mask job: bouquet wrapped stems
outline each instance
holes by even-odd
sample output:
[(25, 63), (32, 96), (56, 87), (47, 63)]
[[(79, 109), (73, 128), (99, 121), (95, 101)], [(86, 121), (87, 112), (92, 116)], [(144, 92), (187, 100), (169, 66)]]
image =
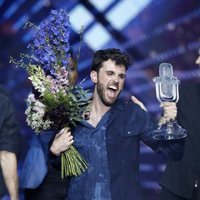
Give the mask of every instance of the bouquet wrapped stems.
[(69, 176), (78, 176), (82, 174), (88, 167), (87, 161), (83, 158), (73, 145), (71, 147), (65, 151), (66, 152), (61, 153), (61, 177), (63, 178)]
[[(30, 54), (20, 54), (20, 60), (10, 59), (10, 62), (25, 69), (28, 74), (28, 79), (31, 80), (32, 86), (32, 92), (27, 99), (27, 108), (25, 112), (27, 116), (26, 120), (29, 126), (37, 133), (39, 133), (45, 130), (60, 130), (60, 128), (66, 125), (75, 127), (79, 122), (83, 120), (83, 113), (85, 112), (90, 101), (90, 96), (87, 90), (84, 90), (81, 85), (74, 85), (76, 78), (72, 78), (75, 74), (72, 69), (74, 68), (73, 59), (71, 53), (69, 41), (70, 29), (70, 25), (68, 13), (66, 9), (62, 9), (58, 10), (52, 10), (49, 17), (42, 21), (38, 27), (31, 23), (27, 23), (27, 27), (31, 27), (34, 32), (32, 41), (28, 46), (30, 49)], [(63, 178), (67, 176), (78, 176), (88, 168), (88, 164), (72, 145), (69, 149), (61, 154), (61, 177)], [(76, 62), (75, 69), (76, 71), (78, 66)], [(80, 55), (80, 48), (79, 52), (78, 59)]]

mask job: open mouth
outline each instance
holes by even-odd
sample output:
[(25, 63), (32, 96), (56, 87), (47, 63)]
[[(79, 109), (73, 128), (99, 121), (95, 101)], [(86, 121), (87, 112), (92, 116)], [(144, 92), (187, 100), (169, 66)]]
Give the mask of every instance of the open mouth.
[(108, 93), (108, 97), (111, 98), (115, 98), (116, 94), (118, 90), (118, 87), (116, 86), (112, 86), (114, 85), (110, 86), (107, 88)]

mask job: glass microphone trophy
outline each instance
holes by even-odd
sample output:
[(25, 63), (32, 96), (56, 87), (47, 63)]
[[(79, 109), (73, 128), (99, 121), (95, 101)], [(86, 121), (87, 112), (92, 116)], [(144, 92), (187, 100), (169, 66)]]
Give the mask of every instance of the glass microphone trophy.
[[(159, 67), (159, 75), (158, 77), (154, 77), (153, 80), (155, 83), (156, 92), (156, 96), (159, 102), (173, 102), (177, 103), (179, 99), (179, 90), (178, 86), (180, 81), (175, 77), (173, 75), (173, 68), (171, 64), (169, 63), (161, 63)], [(177, 120), (171, 121), (173, 120), (170, 121), (165, 123), (158, 127), (158, 129), (154, 131), (153, 138), (157, 140), (167, 140), (180, 139), (186, 137), (186, 130), (181, 127), (176, 121)]]

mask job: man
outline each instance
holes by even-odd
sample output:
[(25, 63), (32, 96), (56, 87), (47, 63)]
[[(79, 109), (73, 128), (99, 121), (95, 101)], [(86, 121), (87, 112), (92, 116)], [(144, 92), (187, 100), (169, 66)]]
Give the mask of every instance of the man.
[[(166, 142), (163, 146), (157, 141), (152, 139), (153, 132), (156, 128), (148, 113), (138, 105), (132, 102), (127, 102), (117, 99), (124, 86), (126, 71), (130, 62), (129, 56), (117, 49), (98, 50), (95, 54), (92, 63), (92, 67), (90, 75), (91, 79), (95, 86), (94, 89), (93, 98), (89, 107), (90, 111), (85, 120), (80, 123), (73, 132), (73, 137), (69, 128), (62, 130), (63, 134), (59, 133), (53, 142), (50, 150), (54, 155), (58, 155), (69, 147), (73, 143), (82, 156), (88, 161), (89, 167), (81, 176), (71, 178), (68, 192), (69, 200), (88, 200), (92, 199), (99, 200), (107, 200), (111, 199), (116, 200), (128, 200), (137, 199), (138, 172), (139, 168), (139, 157), (140, 139), (153, 149), (158, 151), (163, 150), (164, 154), (175, 159), (180, 157), (181, 145), (174, 143), (165, 148)], [(176, 115), (175, 104), (166, 103), (166, 107), (170, 108), (165, 110), (167, 117), (174, 119)], [(171, 116), (167, 110), (170, 110)]]
[(19, 151), (19, 131), (17, 122), (16, 122), (14, 110), (12, 105), (10, 101), (2, 88), (0, 88), (0, 109), (1, 113), (0, 118), (0, 169), (0, 199), (6, 193), (6, 187), (7, 188), (11, 200), (19, 200), (18, 189), (18, 184), (17, 163), (17, 157), (16, 155)]
[[(168, 161), (165, 171), (161, 180), (161, 186), (163, 187), (161, 193), (161, 200), (200, 200), (200, 143), (199, 145), (200, 137), (200, 127), (199, 123), (200, 103), (200, 83), (198, 82), (196, 83), (189, 83), (181, 85), (180, 90), (180, 96), (179, 101), (177, 105), (178, 111), (177, 120), (179, 124), (187, 130), (187, 136), (185, 139), (185, 146), (183, 155), (181, 160), (175, 162), (173, 161)], [(200, 56), (196, 59), (196, 64), (200, 65)]]

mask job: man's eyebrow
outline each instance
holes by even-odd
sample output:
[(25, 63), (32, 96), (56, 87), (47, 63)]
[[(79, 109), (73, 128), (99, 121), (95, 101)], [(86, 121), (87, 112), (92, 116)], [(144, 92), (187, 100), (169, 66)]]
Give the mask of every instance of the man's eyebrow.
[[(111, 72), (116, 73), (112, 70), (106, 70), (106, 72)], [(126, 75), (126, 73), (120, 73), (120, 75)]]

